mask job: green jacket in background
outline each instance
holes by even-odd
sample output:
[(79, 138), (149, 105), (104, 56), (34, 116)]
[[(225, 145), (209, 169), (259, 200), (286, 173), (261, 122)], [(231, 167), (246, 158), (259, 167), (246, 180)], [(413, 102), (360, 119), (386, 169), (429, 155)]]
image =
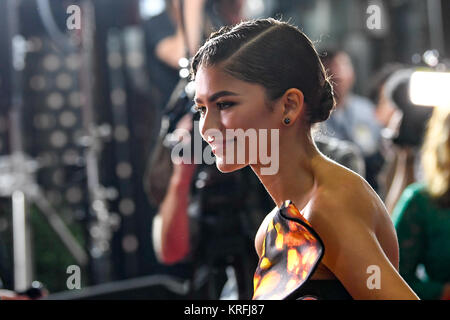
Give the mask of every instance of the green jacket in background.
[[(432, 200), (427, 191), (424, 184), (415, 183), (405, 189), (392, 214), (392, 219), (396, 229), (399, 243), (400, 257), (399, 272), (404, 279), (418, 295), (422, 299), (440, 299), (444, 285), (450, 281), (450, 208), (441, 208)], [(425, 273), (421, 276), (416, 273), (418, 265), (423, 265)]]

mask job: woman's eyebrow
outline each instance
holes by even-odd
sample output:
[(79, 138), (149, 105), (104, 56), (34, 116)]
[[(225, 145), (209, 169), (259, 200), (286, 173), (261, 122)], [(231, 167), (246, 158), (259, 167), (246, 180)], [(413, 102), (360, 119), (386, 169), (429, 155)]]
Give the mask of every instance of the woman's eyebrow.
[[(225, 96), (239, 96), (239, 94), (229, 91), (220, 91), (216, 93), (215, 93), (208, 98), (208, 102), (212, 103), (213, 102), (219, 98)], [(193, 101), (196, 103), (201, 103), (201, 100), (196, 97), (194, 97)]]

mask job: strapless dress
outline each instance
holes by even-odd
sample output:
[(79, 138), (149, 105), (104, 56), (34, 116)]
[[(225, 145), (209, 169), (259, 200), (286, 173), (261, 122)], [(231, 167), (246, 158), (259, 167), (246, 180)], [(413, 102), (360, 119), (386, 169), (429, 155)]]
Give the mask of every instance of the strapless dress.
[(339, 300), (352, 298), (340, 281), (336, 279), (330, 280), (311, 280), (311, 277), (322, 259), (325, 251), (324, 245), (319, 236), (291, 201), (286, 200), (276, 213), (268, 225), (262, 247), (262, 253), (254, 277), (254, 300), (282, 300), (286, 299), (307, 300)]

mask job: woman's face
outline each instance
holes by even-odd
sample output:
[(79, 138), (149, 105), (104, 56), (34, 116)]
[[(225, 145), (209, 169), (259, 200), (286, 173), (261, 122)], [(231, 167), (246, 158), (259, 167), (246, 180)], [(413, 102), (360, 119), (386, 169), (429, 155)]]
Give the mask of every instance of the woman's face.
[[(278, 129), (282, 115), (280, 113), (281, 108), (276, 108), (274, 102), (271, 109), (267, 103), (265, 88), (258, 84), (254, 84), (237, 79), (226, 73), (218, 66), (205, 67), (201, 66), (198, 70), (195, 78), (196, 92), (195, 100), (197, 109), (201, 115), (199, 125), (200, 132), (204, 140), (211, 146), (216, 158), (216, 165), (221, 172), (229, 172), (239, 169), (255, 162), (260, 163), (262, 155), (272, 152), (272, 129)], [(267, 139), (263, 139), (265, 134)]]

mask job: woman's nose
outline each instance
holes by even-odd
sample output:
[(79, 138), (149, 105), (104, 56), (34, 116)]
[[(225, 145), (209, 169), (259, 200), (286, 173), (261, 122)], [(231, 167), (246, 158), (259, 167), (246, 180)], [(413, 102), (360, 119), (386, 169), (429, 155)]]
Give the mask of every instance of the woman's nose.
[(205, 115), (200, 120), (199, 126), (201, 135), (202, 135), (203, 139), (209, 143), (212, 143), (211, 139), (215, 138), (207, 135), (208, 130), (210, 132), (216, 130), (220, 130), (221, 125), (220, 120), (220, 114), (217, 112), (212, 111), (214, 110), (208, 110)]

